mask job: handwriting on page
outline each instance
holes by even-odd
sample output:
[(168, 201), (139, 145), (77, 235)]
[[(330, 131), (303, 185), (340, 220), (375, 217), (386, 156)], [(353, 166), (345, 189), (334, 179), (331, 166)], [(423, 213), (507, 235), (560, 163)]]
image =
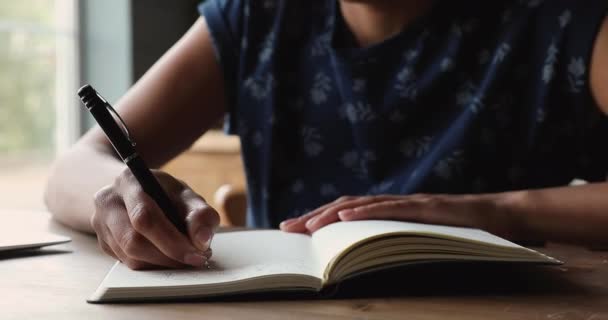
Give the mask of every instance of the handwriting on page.
[(132, 271), (122, 264), (117, 265), (107, 281), (120, 287), (131, 286), (170, 286), (208, 284), (227, 282), (272, 275), (289, 274), (295, 274), (316, 276), (316, 267), (312, 257), (311, 242), (308, 236), (296, 234), (289, 234), (274, 230), (266, 230), (251, 232), (237, 232), (221, 234), (217, 234), (214, 239), (214, 255), (211, 260), (211, 268), (172, 270)]
[(217, 261), (211, 261), (211, 268), (171, 270), (162, 270), (132, 271), (122, 264), (116, 266), (113, 277), (110, 281), (115, 281), (122, 286), (135, 286), (139, 287), (152, 286), (168, 286), (191, 285), (217, 283), (237, 281), (246, 279), (271, 275), (284, 274), (308, 274), (310, 271), (310, 264), (303, 260), (299, 261), (292, 260), (286, 263), (271, 261), (239, 266), (222, 264)]
[(176, 270), (166, 270), (158, 271), (158, 276), (162, 278), (168, 280), (183, 279), (190, 279), (198, 277), (203, 277), (209, 273), (213, 273), (214, 275), (221, 274), (225, 274), (225, 269), (215, 261), (208, 261), (205, 266), (200, 269)]

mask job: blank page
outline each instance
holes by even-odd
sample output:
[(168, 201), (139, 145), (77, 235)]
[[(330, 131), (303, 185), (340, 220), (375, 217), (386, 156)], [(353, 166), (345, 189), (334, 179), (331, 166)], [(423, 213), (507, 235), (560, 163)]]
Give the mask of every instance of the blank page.
[(477, 229), (435, 225), (396, 221), (378, 220), (367, 220), (365, 221), (354, 221), (333, 223), (319, 230), (313, 234), (313, 249), (319, 264), (325, 268), (333, 258), (356, 243), (371, 237), (387, 233), (407, 233), (413, 235), (418, 235), (435, 237), (480, 243), (496, 246), (512, 248), (521, 248), (527, 250), (518, 245), (484, 231)]

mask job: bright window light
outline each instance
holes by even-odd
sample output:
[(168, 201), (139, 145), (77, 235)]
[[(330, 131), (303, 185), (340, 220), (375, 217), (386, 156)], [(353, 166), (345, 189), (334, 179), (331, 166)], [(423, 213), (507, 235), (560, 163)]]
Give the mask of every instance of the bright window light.
[(42, 208), (41, 196), (49, 166), (56, 154), (64, 150), (76, 140), (80, 132), (80, 119), (75, 94), (78, 84), (79, 67), (78, 56), (77, 0), (20, 0), (20, 1), (0, 1), (0, 208)]

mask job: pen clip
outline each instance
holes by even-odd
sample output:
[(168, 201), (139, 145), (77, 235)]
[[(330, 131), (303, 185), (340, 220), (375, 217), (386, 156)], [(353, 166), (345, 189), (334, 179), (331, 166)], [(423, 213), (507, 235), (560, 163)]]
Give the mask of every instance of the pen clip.
[(132, 146), (136, 145), (131, 138), (131, 137), (130, 133), (126, 124), (122, 118), (118, 113), (112, 106), (112, 105), (107, 102), (98, 92), (97, 95), (103, 102), (108, 110), (118, 118), (124, 134), (125, 134), (127, 139), (131, 144)]

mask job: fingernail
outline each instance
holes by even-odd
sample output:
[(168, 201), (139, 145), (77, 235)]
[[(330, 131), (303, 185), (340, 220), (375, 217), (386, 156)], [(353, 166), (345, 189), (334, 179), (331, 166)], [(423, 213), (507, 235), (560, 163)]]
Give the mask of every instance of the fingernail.
[(295, 218), (291, 218), (293, 219), (284, 220), (286, 221), (281, 222), (280, 227), (281, 228), (287, 227), (295, 223), (298, 220)]
[(207, 251), (211, 249), (211, 245), (213, 238), (213, 232), (210, 237), (209, 238), (209, 239), (204, 245), (206, 249), (205, 251)]
[(190, 253), (185, 256), (184, 261), (187, 264), (196, 267), (200, 267), (204, 265), (205, 261), (207, 261), (207, 257), (199, 253)]
[(311, 219), (306, 222), (306, 227), (309, 228), (314, 224), (315, 224), (318, 219), (318, 217), (316, 217)]
[(199, 249), (204, 250), (208, 249), (210, 244), (211, 240), (213, 234), (211, 228), (204, 226), (200, 228), (196, 234), (196, 241), (199, 247)]
[(203, 253), (203, 257), (204, 255), (207, 259), (207, 260), (211, 258), (213, 251), (210, 247), (209, 249), (208, 249), (204, 252)]
[(355, 212), (353, 209), (346, 209), (338, 212), (338, 216), (342, 219), (348, 218), (350, 216)]

